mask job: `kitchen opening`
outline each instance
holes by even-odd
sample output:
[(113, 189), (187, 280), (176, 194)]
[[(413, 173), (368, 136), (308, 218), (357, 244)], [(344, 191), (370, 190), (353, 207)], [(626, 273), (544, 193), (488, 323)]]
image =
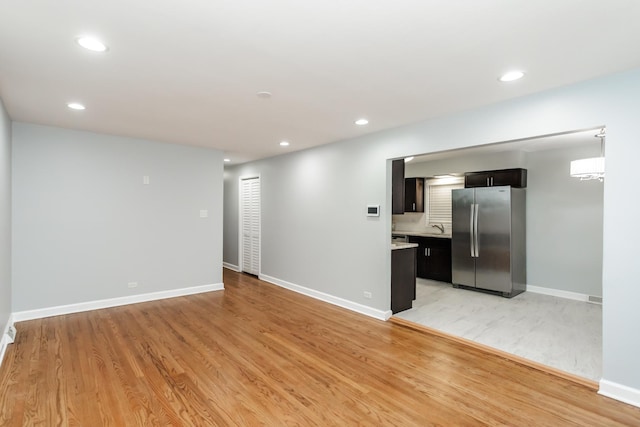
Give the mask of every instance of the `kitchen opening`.
[(600, 127), (587, 130), (400, 159), (393, 162), (392, 196), (393, 202), (392, 233), (392, 311), (396, 317), (503, 351), (588, 380), (599, 381), (602, 371), (602, 221), (604, 178), (604, 149), (606, 129)]

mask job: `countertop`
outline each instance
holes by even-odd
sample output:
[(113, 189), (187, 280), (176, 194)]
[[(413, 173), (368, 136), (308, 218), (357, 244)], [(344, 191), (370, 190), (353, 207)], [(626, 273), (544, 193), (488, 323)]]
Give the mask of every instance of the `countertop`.
[(412, 248), (418, 247), (420, 245), (413, 243), (392, 243), (391, 246), (391, 250), (407, 249)]
[(451, 233), (428, 232), (429, 231), (411, 231), (393, 230), (391, 235), (403, 235), (410, 236), (429, 237), (444, 238), (451, 239)]

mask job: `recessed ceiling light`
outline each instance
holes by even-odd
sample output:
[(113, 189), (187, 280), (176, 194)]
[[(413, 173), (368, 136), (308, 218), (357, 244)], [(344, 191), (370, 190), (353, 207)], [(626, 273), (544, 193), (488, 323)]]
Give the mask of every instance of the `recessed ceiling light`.
[(223, 159), (223, 161), (229, 163), (227, 162), (231, 162), (231, 159), (227, 158)]
[(85, 110), (86, 108), (85, 106), (79, 103), (73, 102), (67, 104), (68, 108), (75, 110)]
[(279, 145), (285, 147), (290, 145), (290, 143), (286, 141), (281, 141)]
[(355, 121), (355, 124), (361, 126), (367, 125), (370, 122), (367, 119), (363, 118), (362, 118)]
[(526, 74), (523, 72), (518, 70), (514, 70), (506, 73), (499, 77), (499, 81), (504, 82), (509, 82), (521, 79)]
[(408, 157), (407, 156), (404, 160), (405, 163), (412, 161), (415, 158), (412, 156)]
[(96, 52), (104, 52), (108, 50), (107, 46), (99, 40), (93, 37), (85, 36), (81, 36), (76, 39), (76, 42), (81, 46), (89, 50)]
[(256, 93), (257, 97), (263, 99), (268, 99), (272, 97), (272, 93), (267, 91), (261, 91)]

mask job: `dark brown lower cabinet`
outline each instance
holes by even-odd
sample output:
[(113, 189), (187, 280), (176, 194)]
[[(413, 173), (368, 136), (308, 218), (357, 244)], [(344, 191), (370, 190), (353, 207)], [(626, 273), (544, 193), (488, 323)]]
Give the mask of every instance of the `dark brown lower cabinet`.
[(415, 298), (416, 278), (416, 247), (412, 248), (391, 250), (392, 259), (391, 272), (391, 309), (393, 314), (412, 308), (412, 302)]
[(417, 277), (445, 282), (451, 283), (452, 279), (452, 275), (451, 240), (447, 238), (425, 237), (417, 236), (409, 236), (409, 242), (418, 244), (417, 253)]

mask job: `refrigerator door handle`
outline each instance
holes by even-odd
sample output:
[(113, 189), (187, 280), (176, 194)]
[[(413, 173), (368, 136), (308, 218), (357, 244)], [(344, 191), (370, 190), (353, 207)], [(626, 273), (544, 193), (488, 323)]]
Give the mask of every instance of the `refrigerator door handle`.
[(474, 248), (475, 258), (479, 257), (479, 253), (478, 234), (478, 225), (479, 205), (475, 203), (474, 222), (473, 232), (474, 236)]
[(470, 253), (471, 257), (475, 257), (475, 231), (474, 226), (475, 208), (475, 204), (471, 203), (473, 204), (470, 204), (470, 234), (469, 232), (470, 238)]

